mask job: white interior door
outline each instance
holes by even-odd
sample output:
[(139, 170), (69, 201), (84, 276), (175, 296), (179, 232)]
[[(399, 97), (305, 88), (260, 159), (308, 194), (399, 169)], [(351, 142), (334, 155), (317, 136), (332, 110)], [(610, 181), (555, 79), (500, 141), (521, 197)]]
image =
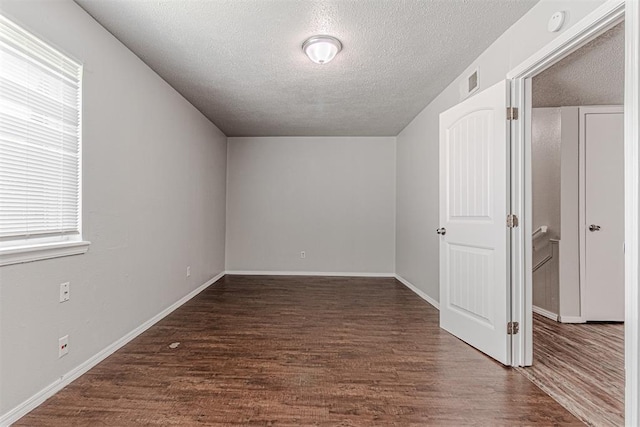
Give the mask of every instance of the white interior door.
[(508, 256), (509, 232), (506, 223), (508, 211), (508, 163), (509, 123), (506, 117), (506, 108), (508, 97), (508, 83), (503, 81), (466, 100), (440, 115), (440, 230), (440, 326), (449, 332), (504, 364), (510, 364), (510, 337), (507, 333), (507, 323), (510, 319)]
[(588, 321), (624, 321), (624, 141), (623, 112), (621, 107), (590, 107), (581, 109), (581, 136), (584, 142), (584, 180), (585, 208), (582, 227), (582, 234), (584, 238), (584, 277), (583, 318)]

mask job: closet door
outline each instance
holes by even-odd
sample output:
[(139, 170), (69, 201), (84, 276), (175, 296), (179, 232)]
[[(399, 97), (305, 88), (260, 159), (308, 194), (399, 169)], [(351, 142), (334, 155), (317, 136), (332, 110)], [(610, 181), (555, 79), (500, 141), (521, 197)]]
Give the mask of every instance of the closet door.
[(583, 244), (583, 275), (584, 279), (583, 318), (588, 321), (624, 321), (624, 188), (623, 113), (621, 107), (587, 107), (580, 109), (582, 147), (584, 147), (584, 211), (582, 227)]

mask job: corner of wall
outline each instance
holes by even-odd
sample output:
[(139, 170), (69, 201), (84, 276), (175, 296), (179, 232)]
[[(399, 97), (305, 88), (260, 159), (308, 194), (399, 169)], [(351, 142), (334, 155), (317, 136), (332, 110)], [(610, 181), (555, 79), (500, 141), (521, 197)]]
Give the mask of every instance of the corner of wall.
[(228, 228), (229, 214), (228, 210), (229, 202), (229, 171), (230, 143), (231, 137), (225, 136), (226, 146), (226, 154), (225, 165), (226, 169), (225, 174), (225, 217), (224, 221), (225, 225), (224, 232), (225, 237), (224, 254), (224, 269), (225, 271), (229, 269), (228, 262)]
[(397, 153), (398, 147), (398, 140), (397, 136), (393, 137), (394, 153), (394, 159), (393, 163), (394, 167), (394, 206), (393, 219), (394, 223), (393, 232), (393, 270), (394, 274), (397, 274), (397, 218), (398, 196), (398, 165), (397, 161), (398, 157)]

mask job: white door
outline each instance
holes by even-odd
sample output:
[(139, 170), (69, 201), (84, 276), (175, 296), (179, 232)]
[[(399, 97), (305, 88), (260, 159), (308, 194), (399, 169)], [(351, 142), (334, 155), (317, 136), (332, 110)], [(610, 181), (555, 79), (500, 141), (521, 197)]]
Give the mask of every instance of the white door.
[(506, 108), (508, 97), (508, 83), (503, 81), (466, 100), (440, 115), (440, 235), (440, 326), (454, 335), (504, 364), (510, 364), (510, 338), (507, 332), (507, 323), (510, 319), (508, 264), (509, 230), (506, 225), (508, 210), (508, 163), (509, 123), (506, 117)]
[(585, 213), (583, 227), (585, 268), (584, 299), (584, 319), (588, 321), (624, 321), (624, 140), (623, 113), (621, 107), (590, 107), (581, 109), (581, 129), (584, 140)]

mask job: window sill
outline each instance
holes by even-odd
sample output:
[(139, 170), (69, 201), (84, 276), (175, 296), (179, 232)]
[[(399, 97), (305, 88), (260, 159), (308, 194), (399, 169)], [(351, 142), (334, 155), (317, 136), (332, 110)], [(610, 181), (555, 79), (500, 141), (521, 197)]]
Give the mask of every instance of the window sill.
[(60, 257), (82, 254), (86, 253), (90, 245), (89, 241), (68, 241), (61, 242), (24, 246), (0, 249), (0, 267), (3, 266)]

